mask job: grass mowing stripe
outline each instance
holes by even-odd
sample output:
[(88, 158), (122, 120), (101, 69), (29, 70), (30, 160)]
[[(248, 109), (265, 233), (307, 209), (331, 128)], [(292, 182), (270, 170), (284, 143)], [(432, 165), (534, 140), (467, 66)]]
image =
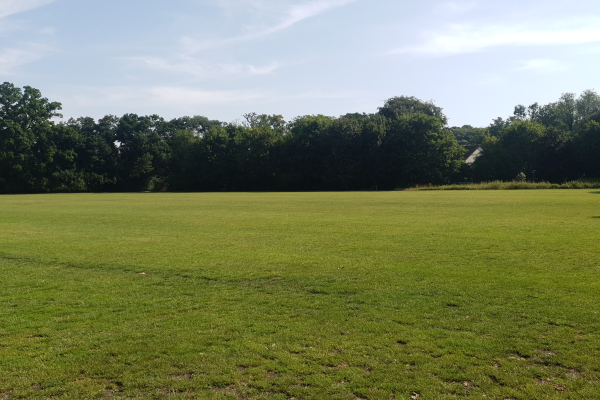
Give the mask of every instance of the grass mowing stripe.
[(1, 219), (0, 298), (0, 395), (13, 398), (340, 398), (408, 398), (418, 392), (422, 398), (448, 398), (459, 396), (513, 398), (593, 398), (599, 391), (598, 285), (598, 195), (576, 191), (227, 194), (142, 194), (15, 196), (0, 198)]

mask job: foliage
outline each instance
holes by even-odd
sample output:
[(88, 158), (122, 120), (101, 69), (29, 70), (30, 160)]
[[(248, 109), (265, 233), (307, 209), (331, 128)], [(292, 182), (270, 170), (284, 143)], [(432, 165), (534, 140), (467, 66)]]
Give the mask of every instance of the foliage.
[[(582, 130), (576, 144), (582, 171), (585, 176), (596, 177), (600, 177), (600, 123), (595, 120), (590, 120)], [(594, 118), (597, 118), (598, 112)]]
[(441, 108), (435, 105), (433, 101), (425, 102), (414, 97), (402, 96), (398, 96), (386, 100), (384, 106), (379, 108), (379, 114), (391, 119), (395, 119), (405, 115), (420, 114), (435, 117), (444, 125), (446, 125), (448, 121)]
[(566, 93), (562, 94), (558, 101), (544, 106), (535, 103), (527, 107), (518, 104), (515, 108), (514, 115), (510, 120), (530, 121), (537, 122), (547, 126), (551, 126), (560, 129), (571, 131), (578, 130), (584, 127), (590, 116), (600, 112), (600, 97), (594, 90), (586, 90), (578, 97), (573, 93)]
[(488, 133), (488, 128), (475, 128), (470, 125), (465, 125), (461, 127), (453, 127), (449, 128), (452, 133), (456, 138), (458, 143), (463, 146), (470, 145), (482, 145)]
[(386, 171), (392, 171), (388, 175), (385, 187), (389, 189), (396, 187), (407, 187), (421, 182), (436, 183), (447, 182), (459, 172), (460, 166), (464, 163), (463, 158), (464, 150), (457, 144), (456, 139), (449, 131), (443, 128), (440, 118), (419, 114), (401, 116), (394, 120), (382, 144), (382, 168)]
[[(0, 192), (115, 191), (201, 191), (344, 190), (389, 189), (419, 183), (447, 183), (456, 178), (463, 167), (463, 150), (445, 127), (446, 119), (439, 107), (412, 97), (398, 97), (388, 100), (377, 114), (348, 114), (337, 119), (320, 115), (298, 117), (287, 123), (282, 116), (251, 113), (245, 114), (243, 123), (227, 124), (200, 116), (184, 117), (168, 121), (156, 115), (142, 116), (127, 114), (121, 117), (107, 116), (96, 122), (90, 118), (81, 118), (56, 125), (50, 120), (61, 104), (48, 102), (34, 89), (26, 88), (25, 95), (37, 99), (38, 119), (45, 123), (33, 128), (20, 120), (19, 114), (5, 107), (3, 138), (4, 148), (0, 162)], [(1, 88), (6, 104), (19, 103), (21, 92), (8, 83)]]
[(587, 90), (578, 97), (572, 93), (564, 93), (558, 101), (542, 106), (536, 103), (528, 107), (521, 105), (515, 107), (514, 115), (507, 119), (497, 118), (490, 126), (482, 144), (484, 152), (473, 165), (472, 175), (475, 182), (483, 182), (496, 180), (510, 181), (522, 172), (531, 180), (536, 181), (540, 180), (560, 183), (581, 178), (600, 178), (600, 166), (597, 161), (600, 133), (596, 120), (600, 114), (600, 97), (593, 91)]
[[(337, 118), (320, 115), (300, 116), (286, 122), (281, 115), (247, 113), (242, 122), (226, 123), (199, 116), (187, 116), (167, 121), (158, 115), (144, 116), (126, 114), (121, 117), (109, 115), (97, 121), (87, 117), (57, 123), (53, 121), (62, 105), (42, 97), (38, 90), (28, 87), (21, 90), (5, 82), (0, 88), (0, 193), (74, 192), (97, 191), (168, 191), (388, 190), (417, 185), (438, 185), (469, 182), (510, 181), (522, 173), (531, 181), (565, 182), (582, 178), (600, 178), (600, 96), (590, 89), (577, 96), (572, 93), (563, 94), (558, 101), (545, 105), (516, 106), (513, 115), (505, 119), (497, 117), (488, 128), (448, 127), (442, 108), (414, 97), (400, 96), (388, 99), (376, 114), (349, 113)], [(472, 167), (464, 163), (465, 145), (481, 145), (484, 150)]]
[(75, 155), (68, 150), (64, 151), (52, 141), (54, 124), (51, 119), (56, 116), (61, 116), (57, 113), (61, 108), (61, 104), (49, 101), (41, 96), (41, 92), (28, 86), (22, 90), (9, 83), (5, 83), (0, 86), (0, 184), (5, 192), (13, 193), (18, 192), (42, 192), (52, 190), (50, 178), (55, 173), (61, 174), (60, 168), (54, 163), (56, 157), (58, 162), (71, 160)]
[(483, 181), (497, 179), (508, 181), (514, 179), (519, 173), (523, 173), (528, 177), (556, 181), (564, 180), (570, 176), (548, 176), (553, 172), (557, 174), (567, 174), (569, 169), (558, 168), (557, 170), (552, 169), (552, 162), (561, 157), (561, 151), (570, 138), (561, 131), (530, 121), (516, 121), (501, 131), (498, 137), (489, 137), (483, 142), (484, 153), (477, 160), (474, 165), (474, 175), (476, 180)]

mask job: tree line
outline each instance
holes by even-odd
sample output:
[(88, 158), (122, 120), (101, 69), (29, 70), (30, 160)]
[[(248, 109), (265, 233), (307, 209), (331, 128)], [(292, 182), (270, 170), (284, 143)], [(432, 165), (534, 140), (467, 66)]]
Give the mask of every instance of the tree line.
[(478, 158), (471, 171), (470, 180), (480, 182), (496, 180), (509, 181), (521, 176), (533, 181), (546, 181), (556, 183), (581, 179), (600, 179), (600, 96), (592, 90), (586, 90), (578, 97), (573, 93), (565, 93), (555, 102), (540, 106), (537, 102), (529, 106), (519, 105), (515, 106), (513, 115), (506, 119), (497, 118), (486, 128), (475, 128), (468, 126), (450, 128), (461, 144), (481, 144), (484, 150), (483, 155)]
[[(511, 180), (521, 173), (533, 178), (554, 181), (600, 176), (596, 155), (600, 147), (600, 99), (593, 91), (587, 91), (578, 98), (571, 94), (563, 95), (559, 101), (545, 106), (516, 107), (514, 115), (506, 119), (498, 118), (488, 128), (450, 127), (442, 109), (433, 103), (403, 96), (388, 99), (374, 114), (356, 113), (333, 118), (321, 115), (300, 116), (286, 123), (281, 115), (246, 114), (241, 122), (228, 123), (197, 116), (166, 120), (156, 115), (142, 116), (127, 114), (120, 117), (109, 115), (97, 120), (87, 117), (57, 122), (62, 104), (45, 99), (38, 90), (28, 86), (21, 89), (8, 82), (0, 85), (0, 193), (23, 193), (107, 191), (246, 191), (345, 190), (387, 190), (423, 184), (437, 184), (498, 179)], [(464, 164), (465, 144), (482, 144), (485, 153), (471, 166)]]

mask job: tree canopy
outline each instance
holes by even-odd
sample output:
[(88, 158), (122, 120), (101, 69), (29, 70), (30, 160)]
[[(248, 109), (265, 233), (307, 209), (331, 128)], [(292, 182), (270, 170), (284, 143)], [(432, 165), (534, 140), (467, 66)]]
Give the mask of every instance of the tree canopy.
[[(242, 122), (227, 123), (200, 116), (186, 116), (168, 121), (157, 115), (143, 116), (128, 113), (120, 117), (109, 115), (97, 120), (87, 117), (57, 122), (62, 104), (43, 98), (39, 90), (27, 86), (20, 90), (8, 82), (0, 85), (0, 193), (111, 191), (357, 190), (392, 189), (414, 185), (521, 178), (557, 181), (581, 178), (600, 178), (600, 98), (593, 90), (586, 91), (579, 96), (569, 93), (562, 95), (556, 102), (545, 105), (516, 106), (512, 117), (495, 119), (486, 129), (469, 126), (450, 127), (442, 109), (430, 101), (404, 96), (390, 98), (374, 113), (349, 113), (337, 118), (323, 115), (300, 116), (286, 122), (281, 115), (246, 113)], [(483, 145), (484, 152), (471, 167), (464, 163), (465, 145)]]
[(473, 179), (477, 181), (496, 180), (511, 180), (521, 173), (531, 180), (544, 180), (554, 182), (586, 178), (600, 178), (600, 165), (597, 161), (599, 153), (600, 131), (597, 121), (600, 111), (600, 96), (592, 90), (586, 90), (579, 96), (573, 93), (565, 93), (555, 102), (540, 106), (537, 102), (529, 106), (515, 105), (514, 114), (506, 119), (498, 118), (488, 127), (482, 143), (484, 154), (478, 158), (473, 167)]

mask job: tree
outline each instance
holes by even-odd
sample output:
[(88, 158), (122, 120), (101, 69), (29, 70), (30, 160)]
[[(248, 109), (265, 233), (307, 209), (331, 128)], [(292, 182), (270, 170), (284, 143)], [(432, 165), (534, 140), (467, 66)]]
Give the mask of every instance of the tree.
[(548, 127), (536, 122), (526, 121), (515, 121), (511, 124), (499, 130), (497, 136), (488, 136), (483, 144), (484, 152), (473, 165), (475, 179), (479, 181), (501, 180), (508, 181), (515, 179), (520, 173), (524, 173), (528, 179), (559, 181), (573, 178), (575, 174), (572, 150), (572, 135), (554, 127)]
[(97, 191), (106, 191), (113, 190), (117, 182), (118, 170), (118, 159), (119, 153), (116, 143), (116, 128), (120, 118), (109, 115), (102, 118), (97, 122), (92, 118), (88, 117), (84, 117), (76, 119), (71, 119), (64, 124), (68, 127), (77, 130), (81, 137), (81, 141), (77, 148), (76, 168), (84, 173), (86, 182), (86, 186), (88, 190)]
[(188, 131), (192, 132), (196, 136), (203, 137), (208, 130), (219, 127), (223, 126), (223, 122), (216, 120), (210, 120), (203, 116), (195, 116), (193, 117), (185, 116), (169, 121), (168, 128), (172, 136), (175, 132), (184, 131)]
[(465, 151), (457, 142), (455, 137), (449, 130), (444, 128), (441, 120), (437, 117), (420, 113), (400, 116), (390, 124), (381, 145), (381, 153), (380, 174), (383, 188), (392, 189), (399, 187), (407, 187), (418, 184), (440, 184), (449, 182), (458, 175), (464, 162), (463, 155)]
[(437, 118), (443, 125), (447, 125), (448, 121), (441, 108), (435, 105), (433, 101), (425, 102), (414, 97), (402, 96), (398, 96), (386, 100), (384, 106), (379, 108), (379, 114), (390, 119), (396, 119), (402, 116), (416, 114), (423, 114)]
[(48, 165), (52, 162), (55, 151), (54, 146), (50, 141), (55, 124), (50, 119), (60, 116), (61, 104), (57, 102), (50, 102), (47, 98), (43, 98), (40, 91), (29, 86), (25, 86), (22, 90), (5, 81), (0, 87), (0, 191), (7, 193), (21, 193), (49, 191), (49, 176)]
[(288, 127), (289, 132), (284, 143), (282, 151), (282, 184), (284, 188), (298, 190), (322, 190), (326, 187), (323, 178), (323, 174), (327, 167), (327, 157), (329, 150), (323, 137), (325, 130), (334, 122), (335, 118), (322, 115), (298, 117), (291, 121)]
[(583, 128), (587, 128), (587, 122), (600, 112), (600, 97), (595, 91), (591, 90), (585, 90), (579, 97), (576, 101), (577, 122), (579, 126)]
[(248, 113), (243, 115), (245, 120), (242, 125), (248, 128), (253, 129), (273, 130), (277, 132), (282, 135), (286, 133), (287, 124), (282, 115), (274, 115), (260, 114), (254, 113)]
[(322, 172), (322, 178), (325, 188), (329, 190), (358, 190), (373, 189), (378, 187), (378, 166), (381, 145), (388, 123), (387, 119), (379, 115), (371, 115), (366, 117), (356, 118), (342, 118), (334, 120), (321, 133), (322, 147), (327, 162)]
[(488, 128), (475, 128), (470, 125), (465, 125), (461, 127), (454, 127), (448, 128), (456, 138), (459, 144), (464, 146), (467, 145), (481, 145), (485, 138), (486, 134), (488, 134)]
[(536, 102), (527, 109), (526, 118), (522, 118), (523, 112), (520, 105), (515, 108), (515, 118), (519, 120), (527, 120), (541, 123), (546, 126), (551, 126), (560, 129), (571, 131), (577, 131), (584, 128), (590, 117), (596, 113), (600, 112), (600, 97), (592, 90), (586, 90), (578, 97), (573, 93), (566, 93), (562, 94), (558, 101), (540, 107)]
[(168, 169), (168, 161), (170, 150), (167, 140), (169, 132), (169, 127), (162, 118), (156, 115), (141, 117), (135, 114), (125, 114), (118, 122), (115, 128), (115, 138), (118, 143), (118, 150), (119, 178), (118, 187), (122, 190), (144, 191), (165, 190), (166, 176)]
[(577, 139), (577, 148), (581, 165), (582, 174), (588, 177), (596, 178), (600, 178), (600, 122), (591, 119), (582, 131), (580, 136)]
[(569, 130), (569, 131), (573, 131), (577, 120), (577, 107), (574, 93), (563, 93), (558, 102), (554, 104), (556, 114), (560, 123), (562, 123), (563, 127)]

